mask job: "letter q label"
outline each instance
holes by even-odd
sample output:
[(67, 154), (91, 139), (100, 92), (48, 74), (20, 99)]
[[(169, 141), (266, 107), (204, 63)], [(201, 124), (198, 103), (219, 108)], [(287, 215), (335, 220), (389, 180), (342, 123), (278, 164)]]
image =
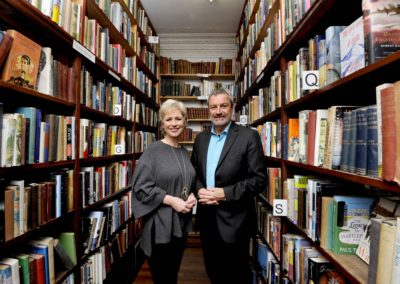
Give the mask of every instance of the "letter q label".
[(287, 216), (287, 200), (283, 199), (274, 199), (273, 202), (273, 216)]

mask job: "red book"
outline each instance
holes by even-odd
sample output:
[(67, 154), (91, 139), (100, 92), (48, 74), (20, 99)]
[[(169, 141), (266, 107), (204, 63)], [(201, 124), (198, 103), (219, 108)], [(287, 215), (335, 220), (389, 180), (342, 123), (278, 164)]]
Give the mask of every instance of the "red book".
[(43, 255), (31, 253), (29, 256), (30, 258), (34, 259), (34, 265), (36, 272), (36, 279), (34, 279), (35, 282), (33, 283), (41, 284), (45, 284), (45, 262), (44, 257)]
[(307, 164), (312, 165), (314, 165), (315, 140), (316, 122), (316, 112), (312, 110), (309, 114), (308, 123), (308, 132), (307, 151)]
[(393, 181), (400, 184), (400, 160), (398, 156), (399, 154), (400, 139), (398, 137), (400, 130), (400, 120), (399, 122), (400, 114), (399, 110), (400, 108), (400, 80), (392, 86), (381, 90), (382, 122), (382, 179), (389, 181)]

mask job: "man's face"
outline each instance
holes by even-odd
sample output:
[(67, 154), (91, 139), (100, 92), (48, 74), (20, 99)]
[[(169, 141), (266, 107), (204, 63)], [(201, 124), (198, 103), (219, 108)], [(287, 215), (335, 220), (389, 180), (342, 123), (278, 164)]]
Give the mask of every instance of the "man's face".
[(233, 112), (229, 98), (226, 94), (219, 94), (214, 96), (210, 96), (209, 101), (209, 111), (211, 120), (214, 125), (219, 128), (223, 128), (227, 126), (231, 120), (232, 110)]
[(21, 69), (26, 72), (28, 72), (29, 66), (28, 60), (25, 58), (21, 58)]

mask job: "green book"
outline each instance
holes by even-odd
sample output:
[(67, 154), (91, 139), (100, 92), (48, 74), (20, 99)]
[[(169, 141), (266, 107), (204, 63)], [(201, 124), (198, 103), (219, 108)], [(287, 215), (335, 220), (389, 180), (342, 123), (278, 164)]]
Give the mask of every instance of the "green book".
[(334, 195), (333, 210), (334, 221), (333, 228), (333, 237), (332, 235), (333, 242), (332, 251), (339, 254), (347, 254), (354, 255), (364, 232), (364, 230), (367, 225), (372, 209), (374, 198), (358, 197), (342, 196)]
[(18, 259), (20, 267), (20, 274), (21, 280), (20, 278), (21, 283), (25, 284), (29, 284), (30, 283), (30, 279), (29, 274), (30, 273), (29, 268), (29, 256), (26, 254), (18, 254), (14, 256)]
[(71, 259), (74, 265), (78, 264), (77, 263), (76, 247), (75, 242), (75, 233), (73, 232), (64, 232), (59, 235), (59, 240), (68, 255)]

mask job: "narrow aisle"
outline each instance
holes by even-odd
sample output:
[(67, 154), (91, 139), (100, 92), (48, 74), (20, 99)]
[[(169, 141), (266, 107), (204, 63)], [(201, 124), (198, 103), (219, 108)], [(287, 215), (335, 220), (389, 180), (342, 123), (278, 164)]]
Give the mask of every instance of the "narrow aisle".
[[(185, 249), (181, 267), (179, 274), (178, 283), (181, 284), (210, 284), (204, 266), (202, 251), (201, 247), (190, 247)], [(149, 267), (147, 261), (146, 261), (139, 272), (133, 284), (152, 284), (152, 279), (150, 273)]]

